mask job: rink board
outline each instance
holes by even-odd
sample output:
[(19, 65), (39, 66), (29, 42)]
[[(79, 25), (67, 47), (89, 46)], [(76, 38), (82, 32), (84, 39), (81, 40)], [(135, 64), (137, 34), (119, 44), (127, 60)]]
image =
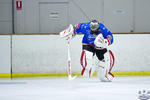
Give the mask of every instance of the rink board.
[[(0, 77), (12, 77), (10, 76), (17, 77), (29, 77), (36, 76), (34, 77), (40, 76), (38, 77), (45, 76), (67, 76), (67, 43), (68, 42), (63, 39), (62, 39), (57, 35), (12, 35), (12, 37), (9, 35), (4, 35), (0, 36), (1, 45), (0, 50), (1, 48), (0, 65)], [(144, 75), (149, 75), (150, 69), (150, 55), (149, 57), (150, 53), (150, 47), (148, 46), (150, 41), (150, 35), (148, 34), (121, 34), (123, 35), (114, 34), (114, 38), (115, 40), (113, 44), (109, 49), (113, 51), (115, 58), (115, 64), (113, 69), (112, 70), (116, 76), (133, 75), (137, 75), (141, 76)], [(83, 35), (77, 35), (71, 42), (71, 70), (73, 74), (81, 75), (80, 74), (82, 68), (80, 64), (80, 59), (82, 48), (81, 42)]]

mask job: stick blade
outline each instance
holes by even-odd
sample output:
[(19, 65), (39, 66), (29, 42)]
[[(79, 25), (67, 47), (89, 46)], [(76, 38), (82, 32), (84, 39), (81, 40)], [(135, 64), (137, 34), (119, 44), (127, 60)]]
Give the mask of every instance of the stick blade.
[(78, 76), (73, 76), (73, 78), (70, 74), (68, 77), (68, 80), (73, 80)]

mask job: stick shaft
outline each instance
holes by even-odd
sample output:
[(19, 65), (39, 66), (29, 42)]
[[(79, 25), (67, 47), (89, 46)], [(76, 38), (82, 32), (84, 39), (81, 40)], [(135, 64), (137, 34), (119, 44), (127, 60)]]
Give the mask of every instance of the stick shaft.
[(71, 76), (71, 63), (70, 50), (70, 38), (68, 41), (68, 76)]
[(77, 76), (72, 77), (71, 74), (71, 62), (70, 49), (70, 37), (68, 40), (68, 79), (70, 80), (74, 80)]

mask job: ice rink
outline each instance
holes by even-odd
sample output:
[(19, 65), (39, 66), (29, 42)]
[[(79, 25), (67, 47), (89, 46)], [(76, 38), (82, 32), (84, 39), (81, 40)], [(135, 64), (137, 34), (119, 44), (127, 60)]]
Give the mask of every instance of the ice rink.
[(117, 77), (112, 81), (114, 82), (101, 82), (95, 77), (90, 78), (92, 79), (81, 78), (77, 78), (74, 80), (69, 81), (66, 77), (43, 77), (41, 78), (21, 78), (23, 79), (17, 78), (12, 80), (10, 79), (0, 79), (0, 100), (111, 100), (139, 100), (139, 91), (150, 91), (150, 77)]

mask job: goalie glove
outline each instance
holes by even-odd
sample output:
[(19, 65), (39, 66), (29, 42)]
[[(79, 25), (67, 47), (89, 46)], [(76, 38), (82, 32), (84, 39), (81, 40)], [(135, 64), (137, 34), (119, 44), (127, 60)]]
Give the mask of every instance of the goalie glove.
[(98, 47), (107, 48), (109, 44), (108, 40), (106, 38), (105, 40), (102, 34), (99, 34), (96, 38), (94, 42), (94, 44)]
[(63, 31), (59, 33), (60, 37), (65, 38), (68, 40), (68, 39), (72, 39), (75, 35), (74, 30), (74, 28), (72, 24), (70, 24), (70, 26), (66, 29)]

